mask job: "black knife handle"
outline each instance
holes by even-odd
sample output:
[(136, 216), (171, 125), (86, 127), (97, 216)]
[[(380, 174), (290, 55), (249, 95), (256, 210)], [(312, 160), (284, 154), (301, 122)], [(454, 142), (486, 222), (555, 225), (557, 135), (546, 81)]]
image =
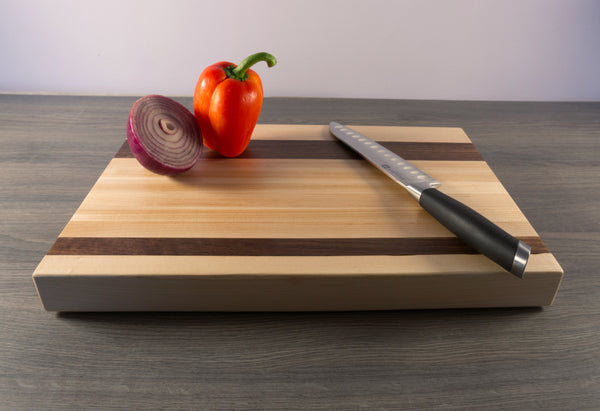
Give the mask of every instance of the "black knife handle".
[(521, 279), (530, 254), (530, 247), (511, 235), (472, 209), (434, 188), (429, 188), (422, 191), (418, 203), (450, 231), (467, 244), (499, 265)]

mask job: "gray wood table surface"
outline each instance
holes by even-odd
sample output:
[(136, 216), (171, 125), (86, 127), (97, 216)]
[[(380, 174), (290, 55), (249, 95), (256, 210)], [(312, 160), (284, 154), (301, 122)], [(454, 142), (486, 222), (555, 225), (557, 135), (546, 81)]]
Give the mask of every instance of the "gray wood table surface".
[[(134, 97), (111, 97), (0, 95), (1, 232), (0, 241), (0, 410), (167, 409), (548, 409), (567, 410), (600, 408), (600, 103), (541, 103), (267, 98), (259, 121), (265, 123), (326, 124), (331, 120), (352, 124), (414, 126), (462, 126), (566, 272), (554, 306), (539, 308), (307, 313), (54, 313), (43, 312), (31, 278), (33, 271), (125, 138), (125, 122)], [(178, 99), (191, 110), (191, 97)]]

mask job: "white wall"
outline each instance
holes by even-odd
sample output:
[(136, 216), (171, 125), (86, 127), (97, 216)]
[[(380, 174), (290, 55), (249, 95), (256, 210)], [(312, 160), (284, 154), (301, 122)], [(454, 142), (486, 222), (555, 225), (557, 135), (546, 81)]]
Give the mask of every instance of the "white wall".
[(238, 62), (252, 52), (269, 51), (278, 58), (279, 64), (269, 70), (264, 63), (254, 67), (262, 78), (266, 96), (282, 96), (502, 100), (600, 100), (600, 0), (293, 0), (289, 1), (273, 0), (106, 0), (88, 1), (0, 0), (0, 92), (47, 92), (127, 94), (131, 95), (158, 94), (191, 96), (198, 76), (205, 66), (220, 60)]

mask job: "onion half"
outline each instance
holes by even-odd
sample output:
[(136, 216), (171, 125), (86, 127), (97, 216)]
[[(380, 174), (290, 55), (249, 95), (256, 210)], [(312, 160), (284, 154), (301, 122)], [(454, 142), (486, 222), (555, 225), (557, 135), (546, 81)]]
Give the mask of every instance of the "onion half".
[(147, 169), (157, 174), (166, 175), (175, 175), (188, 170), (194, 166), (201, 156), (203, 146), (201, 133), (194, 116), (187, 108), (172, 99), (158, 95), (150, 95), (141, 98), (134, 103), (130, 111), (127, 128), (127, 140), (132, 153), (139, 162)]

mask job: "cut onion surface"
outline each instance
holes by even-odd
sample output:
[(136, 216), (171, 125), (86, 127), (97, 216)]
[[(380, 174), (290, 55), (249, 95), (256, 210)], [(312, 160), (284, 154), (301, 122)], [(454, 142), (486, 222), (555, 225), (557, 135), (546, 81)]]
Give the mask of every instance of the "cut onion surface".
[(155, 173), (163, 175), (175, 175), (186, 171), (193, 167), (200, 158), (203, 146), (201, 133), (194, 116), (187, 108), (172, 99), (158, 95), (150, 95), (141, 98), (134, 103), (130, 111), (127, 129), (127, 140), (131, 151), (137, 160), (147, 169)]

